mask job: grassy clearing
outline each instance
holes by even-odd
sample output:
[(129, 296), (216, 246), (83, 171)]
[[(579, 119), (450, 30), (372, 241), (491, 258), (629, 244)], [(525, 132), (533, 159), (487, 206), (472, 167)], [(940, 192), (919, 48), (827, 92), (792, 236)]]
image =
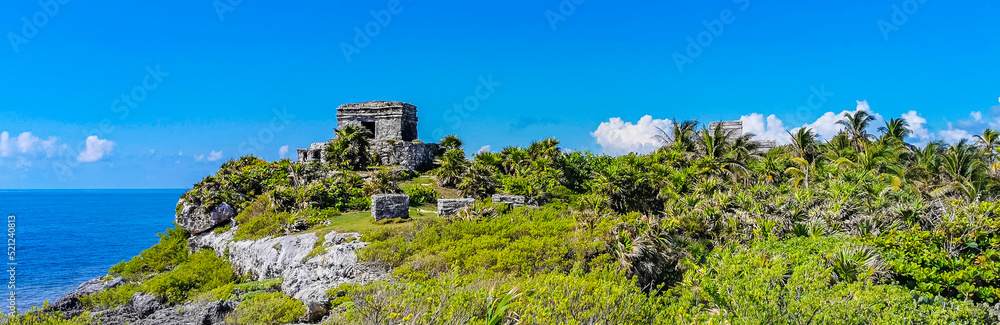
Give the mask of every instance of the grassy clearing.
[(439, 185), (433, 180), (431, 176), (420, 176), (405, 182), (402, 182), (398, 185), (401, 187), (415, 185), (422, 185), (429, 186), (439, 193), (439, 198), (445, 199), (462, 198), (457, 189), (451, 188), (446, 188)]
[(389, 228), (389, 229), (396, 228), (408, 227), (418, 220), (431, 219), (437, 219), (436, 213), (426, 212), (421, 212), (416, 208), (410, 208), (410, 219), (393, 219), (376, 222), (372, 218), (370, 211), (360, 211), (348, 212), (336, 217), (332, 218), (329, 225), (317, 228), (309, 231), (325, 236), (329, 232), (334, 231), (342, 233), (349, 232), (368, 233), (376, 229)]

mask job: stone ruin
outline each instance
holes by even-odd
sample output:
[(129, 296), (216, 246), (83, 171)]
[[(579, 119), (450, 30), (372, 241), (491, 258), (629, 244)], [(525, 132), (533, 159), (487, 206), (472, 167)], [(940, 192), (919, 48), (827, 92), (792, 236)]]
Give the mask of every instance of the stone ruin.
[(495, 203), (500, 203), (509, 205), (513, 207), (520, 207), (525, 206), (529, 204), (527, 197), (523, 196), (516, 195), (494, 194), (492, 197), (492, 201)]
[[(418, 140), (417, 131), (417, 109), (414, 105), (401, 102), (379, 101), (372, 101), (359, 103), (345, 104), (337, 108), (338, 129), (342, 129), (348, 126), (354, 126), (367, 129), (372, 136), (369, 140), (371, 145), (370, 149), (377, 154), (378, 162), (383, 165), (397, 165), (410, 170), (421, 171), (432, 170), (438, 145), (433, 143), (423, 143)], [(298, 149), (298, 162), (305, 162), (322, 161), (327, 143), (315, 143), (306, 149)]]
[(375, 221), (378, 221), (386, 219), (403, 218), (404, 219), (409, 217), (409, 196), (405, 194), (379, 194), (371, 196), (371, 213)]
[[(742, 121), (722, 121), (718, 122), (710, 122), (708, 129), (711, 133), (717, 128), (721, 127), (727, 135), (727, 140), (731, 141), (740, 136), (744, 135), (743, 126)], [(777, 146), (776, 141), (772, 140), (757, 140), (753, 141), (758, 145), (758, 151), (763, 152), (769, 151)]]
[(455, 215), (461, 210), (471, 206), (475, 203), (475, 199), (469, 198), (465, 198), (461, 199), (438, 199), (437, 202), (438, 215), (441, 217), (447, 217)]

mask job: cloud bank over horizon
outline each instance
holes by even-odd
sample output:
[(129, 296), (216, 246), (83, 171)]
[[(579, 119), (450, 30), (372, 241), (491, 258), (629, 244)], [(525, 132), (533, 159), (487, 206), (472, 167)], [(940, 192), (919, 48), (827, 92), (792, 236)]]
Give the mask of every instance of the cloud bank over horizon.
[(107, 139), (101, 139), (95, 135), (89, 136), (82, 141), (78, 154), (74, 156), (74, 152), (59, 137), (49, 136), (45, 140), (29, 131), (23, 132), (14, 137), (9, 131), (1, 131), (0, 136), (0, 160), (7, 158), (16, 158), (18, 166), (30, 166), (33, 160), (48, 159), (60, 159), (65, 158), (82, 163), (97, 162), (112, 152), (116, 144), (115, 142)]
[[(878, 128), (884, 126), (887, 119), (872, 109), (866, 100), (858, 100), (855, 110), (844, 110), (838, 113), (831, 111), (825, 112), (812, 122), (790, 128), (774, 114), (766, 115), (756, 112), (740, 116), (738, 120), (742, 122), (745, 133), (753, 133), (758, 140), (774, 140), (778, 145), (788, 144), (790, 140), (789, 132), (795, 132), (800, 128), (805, 127), (814, 130), (822, 141), (828, 140), (844, 129), (842, 125), (836, 124), (848, 113), (853, 114), (860, 111), (866, 111), (874, 117), (868, 128), (869, 134), (880, 134)], [(631, 153), (645, 154), (653, 151), (661, 145), (656, 136), (660, 134), (660, 130), (668, 130), (674, 123), (669, 119), (657, 119), (650, 115), (645, 115), (635, 123), (623, 120), (619, 117), (614, 117), (605, 122), (600, 123), (595, 131), (590, 133), (605, 154), (620, 155)], [(993, 106), (986, 115), (980, 111), (971, 111), (969, 118), (954, 122), (948, 122), (946, 128), (934, 132), (928, 128), (927, 119), (913, 109), (897, 117), (907, 122), (912, 133), (905, 140), (920, 145), (935, 141), (942, 141), (949, 144), (955, 144), (962, 140), (970, 140), (985, 128), (1000, 129), (1000, 106)]]

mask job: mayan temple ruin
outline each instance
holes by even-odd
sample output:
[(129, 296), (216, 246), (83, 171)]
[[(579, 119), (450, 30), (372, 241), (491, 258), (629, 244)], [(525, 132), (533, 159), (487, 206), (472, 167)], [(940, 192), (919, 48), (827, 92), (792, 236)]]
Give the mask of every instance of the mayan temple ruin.
[[(345, 104), (338, 107), (336, 116), (338, 121), (337, 129), (342, 129), (348, 126), (363, 127), (369, 131), (371, 148), (375, 153), (380, 164), (385, 165), (398, 165), (409, 170), (424, 171), (432, 169), (438, 145), (433, 143), (423, 143), (418, 140), (417, 126), (418, 120), (416, 106), (408, 103), (388, 101), (370, 101), (368, 102)], [(308, 148), (298, 150), (298, 162), (305, 162), (322, 161), (327, 142), (314, 143)]]
[[(727, 135), (727, 139), (731, 141), (736, 137), (744, 135), (743, 125), (743, 121), (722, 121), (718, 122), (711, 122), (709, 125), (708, 130), (713, 131), (717, 128), (721, 127)], [(776, 147), (777, 145), (775, 140), (756, 140), (754, 141), (758, 146), (758, 151), (765, 152)]]

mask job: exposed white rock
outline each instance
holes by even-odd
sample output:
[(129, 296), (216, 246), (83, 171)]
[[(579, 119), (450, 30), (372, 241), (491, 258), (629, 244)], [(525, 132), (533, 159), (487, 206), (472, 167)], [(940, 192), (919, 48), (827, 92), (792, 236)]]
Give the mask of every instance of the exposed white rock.
[(361, 234), (328, 232), (322, 244), (326, 252), (308, 257), (320, 239), (315, 233), (310, 233), (255, 240), (233, 241), (234, 230), (218, 234), (210, 232), (192, 236), (188, 244), (192, 249), (209, 248), (220, 254), (227, 254), (233, 266), (241, 273), (251, 273), (256, 280), (279, 278), (284, 279), (281, 290), (286, 294), (307, 303), (320, 301), (325, 302), (328, 298), (325, 292), (330, 288), (346, 283), (361, 283), (385, 279), (387, 275), (384, 271), (374, 270), (358, 263), (356, 251), (368, 244), (359, 240)]

